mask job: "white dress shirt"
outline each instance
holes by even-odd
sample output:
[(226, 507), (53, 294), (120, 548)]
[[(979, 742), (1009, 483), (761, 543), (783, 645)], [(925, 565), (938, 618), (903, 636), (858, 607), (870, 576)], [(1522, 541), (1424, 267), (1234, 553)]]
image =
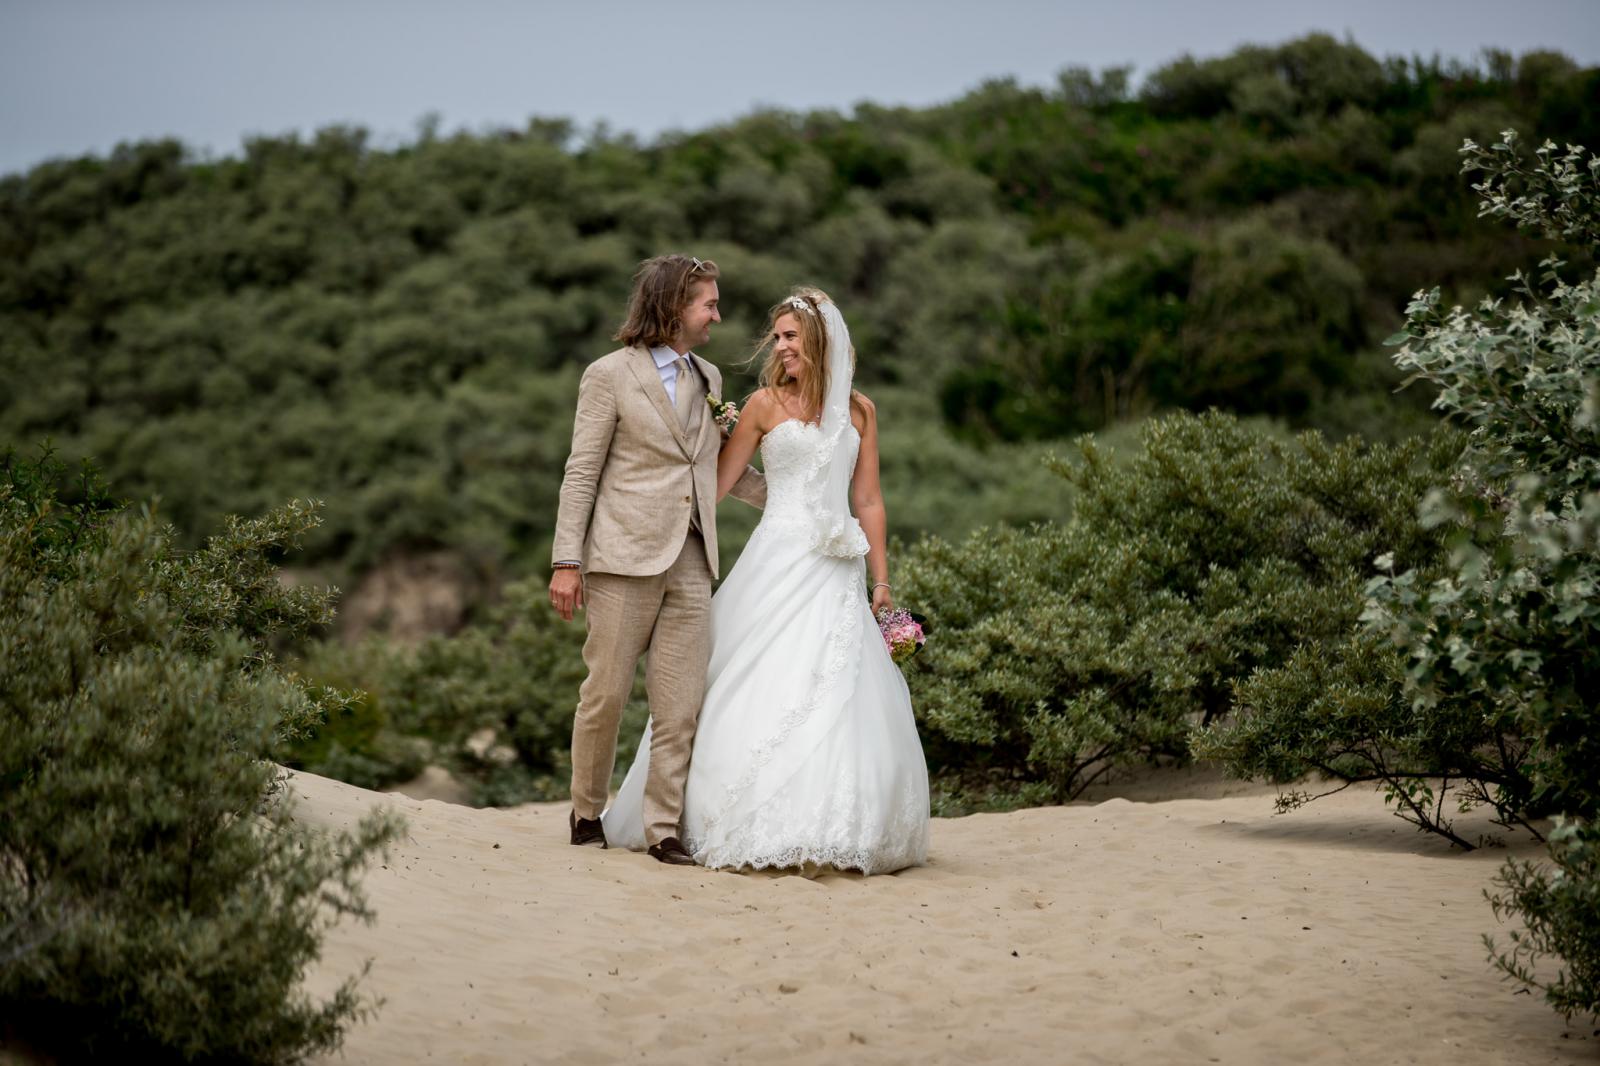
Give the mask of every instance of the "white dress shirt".
[[(650, 349), (650, 353), (654, 361), (666, 391), (670, 403), (676, 405), (676, 371), (675, 362), (680, 356), (671, 346), (657, 346)], [(691, 375), (695, 373), (693, 362), (689, 357), (692, 353), (685, 353), (682, 357), (687, 360)]]

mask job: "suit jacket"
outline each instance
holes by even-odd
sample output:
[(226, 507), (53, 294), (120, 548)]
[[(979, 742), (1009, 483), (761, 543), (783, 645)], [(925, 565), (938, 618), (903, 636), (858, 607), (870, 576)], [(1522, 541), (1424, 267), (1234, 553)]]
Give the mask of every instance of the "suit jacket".
[[(583, 571), (645, 577), (666, 571), (679, 556), (689, 529), (691, 511), (696, 508), (711, 574), (719, 574), (715, 516), (718, 456), (722, 438), (702, 396), (687, 433), (682, 427), (648, 350), (637, 346), (616, 350), (591, 363), (581, 378), (571, 449), (560, 492), (552, 561), (580, 560)], [(730, 492), (757, 507), (764, 506), (766, 491), (763, 476), (751, 467)], [(693, 364), (714, 395), (721, 395), (722, 378), (718, 368), (691, 353)]]

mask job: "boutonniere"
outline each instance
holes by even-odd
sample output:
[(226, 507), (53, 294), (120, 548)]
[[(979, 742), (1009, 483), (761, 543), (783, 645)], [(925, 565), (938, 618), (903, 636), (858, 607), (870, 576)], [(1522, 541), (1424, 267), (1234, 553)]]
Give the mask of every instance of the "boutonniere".
[(731, 434), (736, 426), (739, 418), (739, 410), (736, 404), (731, 401), (726, 401), (708, 392), (706, 399), (712, 413), (713, 419), (725, 434)]

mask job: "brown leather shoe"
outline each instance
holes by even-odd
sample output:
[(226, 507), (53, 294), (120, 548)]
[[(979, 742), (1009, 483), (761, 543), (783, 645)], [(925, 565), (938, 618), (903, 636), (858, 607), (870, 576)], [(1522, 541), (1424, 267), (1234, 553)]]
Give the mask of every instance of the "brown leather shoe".
[(602, 849), (607, 848), (608, 844), (604, 835), (603, 824), (600, 819), (578, 819), (574, 810), (569, 816), (569, 823), (571, 830), (571, 845), (587, 845), (598, 842)]
[(661, 862), (676, 865), (696, 865), (695, 860), (676, 837), (667, 837), (658, 843), (650, 846), (647, 851), (649, 855)]

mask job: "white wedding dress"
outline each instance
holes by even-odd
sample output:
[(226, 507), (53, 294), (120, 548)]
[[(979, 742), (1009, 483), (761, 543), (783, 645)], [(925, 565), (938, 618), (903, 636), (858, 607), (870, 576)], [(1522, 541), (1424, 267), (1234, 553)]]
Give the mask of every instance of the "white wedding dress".
[[(822, 304), (830, 338), (830, 388), (820, 425), (787, 420), (761, 441), (768, 496), (762, 519), (711, 604), (711, 653), (705, 702), (698, 718), (680, 837), (698, 863), (719, 868), (797, 867), (813, 864), (880, 874), (925, 862), (930, 816), (928, 777), (906, 683), (890, 657), (870, 609), (864, 586), (865, 537), (845, 501), (860, 442), (849, 416), (850, 359), (844, 323), (831, 303)], [(609, 845), (644, 849), (642, 804), (650, 737), (648, 725), (637, 756), (603, 821)]]

